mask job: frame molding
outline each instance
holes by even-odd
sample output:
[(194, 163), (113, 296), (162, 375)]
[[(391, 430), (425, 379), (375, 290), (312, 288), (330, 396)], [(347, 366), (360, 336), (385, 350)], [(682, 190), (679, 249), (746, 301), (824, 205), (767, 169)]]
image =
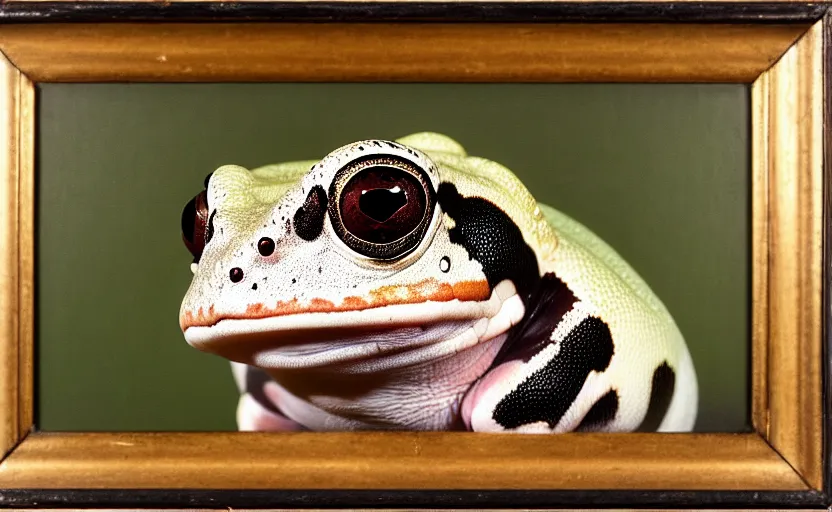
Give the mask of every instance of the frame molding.
[[(767, 197), (756, 199), (769, 205), (767, 218), (758, 220), (755, 236), (766, 237), (755, 245), (754, 285), (753, 305), (754, 331), (752, 344), (767, 361), (754, 369), (754, 373), (766, 373), (769, 382), (761, 387), (767, 390), (768, 405), (766, 419), (761, 418), (762, 411), (754, 411), (755, 427), (795, 468), (812, 487), (819, 488), (822, 484), (821, 466), (812, 461), (822, 450), (822, 429), (809, 425), (822, 425), (820, 395), (809, 390), (822, 388), (822, 346), (816, 341), (822, 339), (822, 259), (824, 223), (823, 218), (823, 110), (812, 105), (823, 105), (822, 60), (823, 27), (817, 23), (771, 68), (762, 74), (752, 85), (753, 101), (758, 117), (752, 121), (755, 127), (755, 165), (762, 168), (753, 173), (756, 179), (764, 180), (753, 194), (767, 192)], [(790, 252), (781, 251), (780, 247), (792, 247)]]
[(193, 82), (217, 81), (476, 82), (752, 82), (767, 69), (809, 28), (810, 24), (570, 24), (354, 23), (308, 24), (297, 23), (87, 24), (3, 25), (0, 47), (9, 60), (24, 74), (36, 82), (164, 81)]
[[(817, 4), (790, 4), (802, 22), (771, 16), (758, 23), (472, 24), (111, 23), (46, 25), (37, 23), (0, 25), (0, 137), (7, 142), (0, 149), (0, 297), (0, 449), (0, 505), (196, 506), (333, 505), (347, 506), (473, 504), (481, 506), (541, 506), (585, 504), (591, 488), (593, 504), (665, 506), (740, 505), (829, 506), (824, 438), (824, 404), (829, 404), (825, 343), (829, 288), (823, 263), (830, 261), (827, 243), (829, 142), (824, 140), (824, 122), (828, 123), (830, 19), (817, 20)], [(36, 83), (51, 81), (259, 81), (263, 80), (340, 81), (726, 81), (752, 84), (752, 312), (752, 433), (743, 434), (571, 434), (553, 437), (444, 433), (142, 434), (134, 433), (86, 434), (33, 433), (35, 128)], [(0, 7), (0, 20), (14, 9), (47, 13), (58, 4), (17, 3)]]

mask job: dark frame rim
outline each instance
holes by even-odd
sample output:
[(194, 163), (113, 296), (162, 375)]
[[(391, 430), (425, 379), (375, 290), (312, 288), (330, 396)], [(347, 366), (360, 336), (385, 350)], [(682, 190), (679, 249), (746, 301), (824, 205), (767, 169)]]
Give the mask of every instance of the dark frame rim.
[(203, 490), (167, 490), (123, 489), (89, 490), (66, 489), (48, 490), (23, 490), (0, 491), (0, 507), (52, 507), (61, 508), (76, 507), (93, 508), (116, 507), (163, 508), (329, 508), (339, 509), (388, 507), (426, 508), (528, 508), (575, 507), (609, 508), (616, 507), (661, 508), (739, 508), (754, 507), (788, 509), (829, 506), (827, 496), (817, 491), (653, 491), (648, 490), (596, 491), (487, 490), (483, 491), (413, 490)]
[(689, 2), (649, 1), (627, 2), (604, 1), (594, 2), (487, 1), (463, 0), (458, 2), (443, 0), (433, 2), (421, 0), (411, 2), (336, 0), (304, 2), (285, 1), (267, 2), (248, 1), (238, 2), (111, 2), (98, 0), (74, 2), (4, 2), (0, 4), (0, 23), (89, 22), (260, 22), (276, 21), (289, 22), (516, 22), (576, 22), (591, 23), (614, 22), (746, 23), (788, 23), (817, 21), (827, 12), (829, 5), (824, 3), (768, 1), (743, 3), (722, 1), (708, 2)]

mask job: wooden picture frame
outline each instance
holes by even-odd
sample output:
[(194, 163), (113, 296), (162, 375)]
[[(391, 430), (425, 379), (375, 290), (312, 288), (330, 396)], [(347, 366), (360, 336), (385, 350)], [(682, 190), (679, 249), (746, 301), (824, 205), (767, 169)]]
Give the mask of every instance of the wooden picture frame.
[[(324, 3), (310, 2), (221, 4), (210, 2), (95, 3), (10, 1), (0, 7), (0, 161), (0, 455), (0, 505), (249, 507), (268, 506), (566, 506), (571, 505), (664, 506), (829, 506), (829, 369), (829, 199), (830, 143), (823, 130), (830, 125), (830, 18), (823, 3), (573, 3), (551, 2)], [(258, 81), (583, 82), (734, 82), (752, 84), (752, 432), (743, 434), (570, 434), (559, 436), (484, 435), (459, 433), (101, 433), (79, 434), (41, 433), (34, 431), (34, 280), (37, 83), (111, 81), (174, 82)]]

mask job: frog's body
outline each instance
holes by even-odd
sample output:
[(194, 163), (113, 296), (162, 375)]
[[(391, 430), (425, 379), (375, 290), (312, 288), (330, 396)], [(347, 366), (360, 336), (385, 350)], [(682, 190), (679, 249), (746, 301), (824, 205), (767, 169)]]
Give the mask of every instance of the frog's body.
[(190, 203), (183, 217), (186, 242), (196, 257), (195, 276), (180, 311), (180, 323), (189, 344), (231, 359), (241, 394), (237, 422), (242, 430), (295, 430), (396, 429), (542, 432), (659, 430), (684, 431), (692, 429), (697, 409), (697, 383), (687, 347), (670, 314), (635, 272), (613, 250), (580, 224), (536, 201), (509, 170), (491, 161), (467, 155), (458, 143), (440, 134), (422, 133), (394, 141), (362, 141), (338, 149), (320, 161), (281, 164), (248, 171), (236, 166), (223, 166), (212, 175), (206, 191)]

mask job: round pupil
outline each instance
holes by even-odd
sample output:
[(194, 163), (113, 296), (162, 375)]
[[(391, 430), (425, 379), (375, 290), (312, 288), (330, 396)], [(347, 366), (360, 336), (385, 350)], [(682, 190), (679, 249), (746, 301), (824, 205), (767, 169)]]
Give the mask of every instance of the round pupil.
[(410, 174), (397, 168), (384, 166), (375, 166), (366, 169), (353, 176), (342, 190), (340, 201), (341, 216), (345, 228), (355, 236), (367, 242), (381, 244), (393, 242), (403, 237), (415, 229), (420, 223), (427, 209), (426, 194), (419, 180)]

